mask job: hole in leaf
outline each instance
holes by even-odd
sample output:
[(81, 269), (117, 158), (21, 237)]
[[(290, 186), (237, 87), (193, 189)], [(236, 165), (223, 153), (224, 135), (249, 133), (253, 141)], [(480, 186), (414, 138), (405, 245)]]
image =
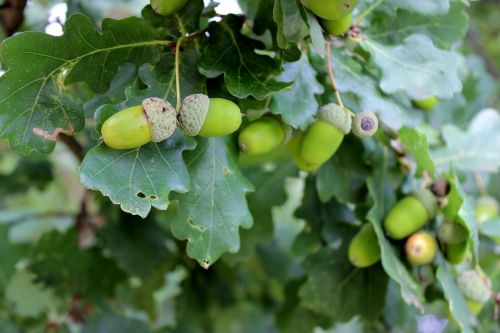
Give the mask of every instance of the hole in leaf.
[(146, 196), (143, 192), (139, 192), (137, 195), (137, 197), (142, 198), (146, 198)]
[(158, 197), (155, 195), (151, 195), (149, 198), (152, 200), (156, 200)]

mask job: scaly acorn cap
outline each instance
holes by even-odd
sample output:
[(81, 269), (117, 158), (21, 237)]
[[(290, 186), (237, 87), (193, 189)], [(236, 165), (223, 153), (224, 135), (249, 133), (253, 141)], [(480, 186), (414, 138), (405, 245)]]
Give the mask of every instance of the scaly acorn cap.
[(421, 189), (423, 190), (419, 190), (412, 193), (412, 196), (418, 199), (422, 204), (425, 208), (428, 214), (430, 220), (436, 216), (438, 208), (437, 201), (436, 197), (434, 195), (430, 190), (426, 189)]
[(354, 118), (352, 126), (352, 130), (355, 135), (359, 137), (364, 138), (373, 136), (376, 132), (378, 128), (378, 118), (374, 113), (370, 112), (362, 112), (357, 114)]
[(338, 105), (334, 103), (330, 103), (319, 108), (318, 119), (322, 120), (327, 122), (341, 131), (343, 133), (348, 135), (351, 130), (352, 120), (350, 114), (343, 109)]
[(176, 111), (171, 104), (159, 98), (148, 98), (143, 100), (142, 104), (149, 123), (151, 127), (152, 139), (153, 142), (160, 142), (170, 137), (175, 131), (177, 127), (177, 122)]
[(441, 242), (448, 244), (458, 244), (464, 241), (468, 238), (469, 234), (468, 230), (461, 224), (457, 222), (448, 221), (443, 224), (438, 230), (438, 237)]
[(484, 304), (492, 297), (491, 282), (486, 275), (482, 274), (475, 270), (468, 270), (460, 273), (458, 277), (457, 283), (459, 288), (466, 298)]
[(209, 109), (210, 103), (210, 98), (203, 94), (194, 94), (186, 97), (183, 101), (180, 110), (179, 118), (180, 122), (180, 126), (188, 136), (195, 136), (199, 133), (203, 126)]

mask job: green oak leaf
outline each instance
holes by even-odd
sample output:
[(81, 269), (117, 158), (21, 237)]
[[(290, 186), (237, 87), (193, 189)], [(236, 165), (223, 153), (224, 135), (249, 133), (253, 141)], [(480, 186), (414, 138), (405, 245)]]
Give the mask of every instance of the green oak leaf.
[(296, 1), (278, 0), (274, 2), (273, 18), (277, 25), (277, 38), (278, 46), (283, 49), (287, 48), (289, 43), (299, 44), (308, 33), (307, 27), (303, 20), (299, 10), (299, 7)]
[(251, 95), (257, 99), (262, 99), (274, 93), (286, 90), (293, 83), (278, 82), (273, 77), (280, 73), (280, 62), (266, 55), (257, 54), (256, 50), (263, 50), (263, 43), (249, 38), (240, 33), (243, 21), (238, 17), (232, 14), (227, 16), (220, 22), (211, 22), (208, 28), (210, 36), (198, 67), (201, 73), (210, 78), (214, 78), (223, 74), (226, 87), (231, 94), (239, 98), (245, 98)]
[(13, 149), (23, 153), (28, 153), (34, 150), (49, 154), (54, 148), (54, 142), (44, 138), (58, 129), (68, 132), (79, 131), (83, 128), (84, 120), (81, 104), (64, 91), (65, 85), (77, 82), (84, 81), (96, 92), (105, 92), (121, 64), (127, 62), (139, 64), (158, 61), (161, 49), (168, 42), (156, 40), (159, 33), (143, 20), (133, 17), (119, 21), (109, 19), (103, 20), (102, 33), (97, 31), (91, 19), (81, 14), (75, 14), (69, 18), (65, 25), (64, 36), (56, 37), (36, 32), (26, 32), (7, 39), (2, 44), (0, 55), (8, 71), (0, 79), (0, 137), (8, 139)]
[(196, 149), (186, 154), (186, 160), (191, 178), (191, 187), (190, 192), (183, 194), (173, 194), (172, 199), (178, 199), (178, 206), (172, 213), (171, 230), (175, 237), (187, 241), (187, 252), (189, 256), (197, 260), (201, 266), (207, 268), (212, 264), (225, 252), (236, 253), (240, 247), (239, 226), (247, 229), (252, 226), (252, 220), (245, 197), (246, 193), (253, 190), (251, 183), (241, 174), (236, 163), (234, 148), (229, 138), (218, 138), (206, 139), (200, 138)]
[(433, 178), (435, 178), (435, 166), (433, 161), (430, 155), (429, 148), (426, 135), (418, 130), (413, 128), (403, 127), (399, 133), (399, 137), (405, 148), (405, 150), (411, 153), (415, 159), (417, 166), (416, 174), (419, 178), (425, 170), (429, 175)]
[(151, 332), (146, 323), (140, 320), (131, 318), (112, 312), (110, 308), (103, 311), (94, 311), (83, 327), (82, 333), (102, 333), (109, 332), (132, 333), (147, 333)]
[(332, 51), (332, 63), (335, 70), (335, 76), (339, 91), (343, 93), (352, 93), (358, 98), (361, 110), (367, 112), (372, 112), (377, 113), (384, 124), (393, 128), (397, 129), (405, 125), (410, 126), (414, 126), (422, 122), (422, 114), (411, 110), (411, 108), (400, 103), (395, 98), (389, 98), (381, 93), (378, 88), (378, 82), (370, 73), (366, 72), (361, 64), (353, 57), (343, 51), (336, 49)]
[(446, 15), (431, 16), (427, 15), (419, 15), (413, 12), (403, 11), (399, 11), (396, 16), (386, 17), (382, 20), (373, 21), (367, 32), (370, 39), (379, 40), (379, 41), (390, 40), (398, 43), (402, 41), (411, 34), (420, 33), (424, 34), (431, 38), (438, 47), (448, 48), (457, 41), (463, 39), (468, 29), (468, 17), (465, 10), (465, 6), (455, 1)]
[(388, 279), (381, 266), (377, 265), (364, 269), (355, 268), (349, 261), (345, 251), (333, 250), (325, 248), (318, 252), (307, 257), (303, 264), (304, 269), (307, 274), (307, 280), (300, 290), (299, 294), (306, 307), (317, 313), (328, 316), (340, 321), (345, 322), (356, 316), (360, 316), (368, 320), (376, 320), (383, 312)]
[(432, 16), (433, 15), (442, 15), (448, 12), (450, 5), (450, 0), (423, 0), (417, 1), (395, 0), (386, 0), (387, 5), (393, 7), (393, 9), (399, 8), (418, 13), (420, 14)]
[(464, 131), (451, 124), (445, 125), (442, 131), (442, 135), (445, 142), (445, 147), (439, 148), (432, 151), (432, 156), (438, 169), (446, 169), (451, 165), (458, 170), (469, 172), (486, 172), (493, 173), (499, 170), (500, 166), (500, 127), (500, 116), (497, 110), (491, 109), (486, 109), (477, 114), (470, 124), (468, 129)]
[(460, 327), (462, 333), (472, 333), (475, 331), (472, 326), (473, 322), (473, 318), (465, 299), (455, 282), (450, 266), (447, 262), (443, 261), (436, 271), (436, 276), (442, 287), (445, 296), (448, 301), (451, 316), (454, 318)]
[[(82, 164), (80, 171), (80, 175), (83, 185), (87, 188), (100, 191), (103, 195), (108, 196), (112, 202), (119, 205), (123, 211), (146, 218), (152, 207), (162, 210), (168, 209), (170, 191), (187, 192), (190, 186), (188, 170), (182, 158), (183, 151), (195, 148), (193, 139), (185, 137), (178, 129), (175, 135), (160, 143), (152, 143), (130, 150), (115, 150), (101, 144), (89, 151)], [(118, 111), (115, 106), (108, 105), (101, 109), (101, 113), (105, 112), (110, 114)]]
[(326, 46), (326, 41), (323, 34), (323, 29), (317, 19), (315, 15), (308, 10), (303, 9), (305, 16), (307, 20), (307, 24), (309, 27), (312, 44), (315, 50), (321, 58), (325, 58), (326, 49), (325, 44)]
[(325, 88), (316, 80), (316, 73), (313, 67), (312, 67), (306, 54), (304, 53), (299, 61), (285, 64), (283, 73), (277, 79), (289, 82), (294, 82), (291, 90), (274, 94), (269, 107), (271, 112), (281, 116), (284, 122), (295, 128), (306, 129), (310, 120), (317, 112), (319, 106), (315, 96), (323, 93)]
[(422, 288), (414, 279), (400, 259), (398, 255), (398, 251), (389, 241), (386, 237), (382, 226), (382, 222), (388, 212), (395, 203), (395, 194), (387, 172), (388, 154), (387, 148), (378, 153), (374, 162), (376, 166), (374, 175), (368, 179), (367, 183), (370, 195), (374, 202), (372, 207), (366, 217), (373, 225), (376, 232), (381, 250), (381, 259), (385, 272), (398, 284), (401, 289), (401, 295), (405, 302), (416, 307), (423, 311), (424, 296), (424, 292)]
[(441, 50), (435, 47), (431, 39), (425, 35), (419, 34), (413, 34), (405, 38), (402, 44), (394, 46), (385, 45), (370, 39), (366, 39), (361, 42), (361, 47), (371, 54), (373, 63), (381, 69), (382, 75), (380, 86), (383, 91), (389, 94), (404, 92), (414, 100), (420, 100), (432, 96), (444, 99), (448, 99), (461, 90), (462, 86), (458, 72), (460, 59), (457, 53)]

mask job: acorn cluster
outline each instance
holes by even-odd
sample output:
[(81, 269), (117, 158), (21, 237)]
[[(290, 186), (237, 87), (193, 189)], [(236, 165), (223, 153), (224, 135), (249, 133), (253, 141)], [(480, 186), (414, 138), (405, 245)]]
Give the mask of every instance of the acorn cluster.
[(357, 4), (357, 0), (301, 0), (304, 6), (314, 13), (318, 18), (325, 31), (332, 35), (341, 35), (346, 33), (350, 28), (352, 21), (352, 12)]

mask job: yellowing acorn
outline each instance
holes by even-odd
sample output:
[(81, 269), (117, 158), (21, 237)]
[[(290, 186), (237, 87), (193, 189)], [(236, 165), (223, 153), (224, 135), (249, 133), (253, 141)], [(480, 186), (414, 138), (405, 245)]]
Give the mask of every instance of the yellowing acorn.
[(253, 122), (244, 128), (240, 133), (238, 139), (239, 148), (244, 153), (248, 155), (263, 155), (273, 150), (282, 144), (285, 139), (286, 133), (284, 126), (276, 119), (272, 117), (266, 116)]
[(210, 99), (208, 96), (201, 94), (193, 94), (185, 98), (181, 106), (179, 116), (180, 126), (188, 136), (218, 137), (227, 135), (236, 131), (240, 126), (242, 121), (240, 109), (234, 102), (220, 98), (214, 98)]
[(361, 268), (372, 266), (380, 260), (381, 254), (380, 248), (376, 234), (373, 225), (367, 222), (354, 237), (351, 241), (349, 245), (348, 252), (348, 257), (351, 263), (355, 266)]
[(167, 102), (158, 98), (148, 98), (143, 101), (141, 105), (130, 107), (116, 113), (107, 119), (101, 127), (101, 132), (104, 143), (111, 148), (116, 149), (130, 149), (139, 147), (152, 141), (157, 142), (163, 141), (172, 135), (175, 131), (177, 127), (177, 119), (175, 109)]
[(310, 10), (316, 15), (324, 19), (333, 20), (337, 20), (351, 13), (357, 3), (357, 0), (301, 0), (304, 6)]
[(352, 123), (351, 116), (338, 105), (331, 103), (320, 108), (318, 115), (318, 119), (310, 125), (304, 135), (301, 147), (301, 157), (308, 163), (314, 165), (321, 165), (330, 159), (335, 153), (342, 143), (344, 136), (350, 132)]
[(312, 172), (317, 170), (321, 166), (319, 165), (310, 163), (306, 161), (302, 158), (301, 152), (301, 148), (304, 135), (303, 133), (299, 133), (294, 135), (286, 145), (287, 149), (291, 156), (294, 163), (298, 169), (307, 172)]
[(181, 9), (187, 4), (189, 0), (150, 0), (150, 3), (152, 7), (155, 12), (161, 15), (167, 16), (173, 14)]
[(427, 111), (431, 110), (439, 103), (438, 99), (434, 96), (433, 96), (420, 100), (413, 101), (413, 104), (418, 108), (422, 110)]
[(477, 200), (475, 209), (476, 213), (476, 219), (478, 223), (483, 223), (489, 220), (496, 218), (499, 214), (499, 205), (497, 201), (494, 197), (484, 195)]
[(332, 20), (322, 19), (320, 20), (321, 24), (325, 30), (327, 32), (332, 35), (340, 35), (344, 34), (348, 31), (349, 31), (352, 21), (352, 16), (353, 15), (349, 14), (336, 20)]
[(389, 212), (384, 222), (384, 227), (389, 237), (397, 240), (404, 239), (423, 227), (427, 222), (435, 216), (437, 209), (437, 201), (432, 193), (428, 190), (421, 190), (404, 198), (395, 204)]
[(437, 243), (434, 237), (429, 233), (425, 231), (419, 231), (414, 234), (408, 238), (405, 244), (405, 251), (406, 257), (409, 262), (414, 265), (425, 265), (431, 263), (434, 259), (437, 253), (438, 247)]

